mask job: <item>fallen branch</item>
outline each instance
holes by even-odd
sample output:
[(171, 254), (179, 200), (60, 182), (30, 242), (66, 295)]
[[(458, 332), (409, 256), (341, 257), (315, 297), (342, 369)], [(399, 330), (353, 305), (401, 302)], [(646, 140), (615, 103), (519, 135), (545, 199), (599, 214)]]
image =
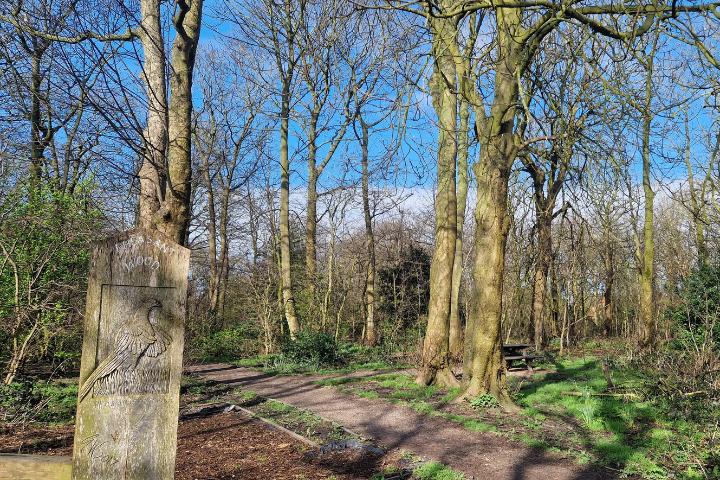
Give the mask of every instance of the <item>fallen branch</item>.
[(577, 397), (590, 396), (605, 397), (628, 398), (640, 400), (641, 398), (639, 394), (633, 393), (600, 393), (578, 392), (561, 392), (562, 395), (577, 396)]
[(223, 411), (227, 412), (235, 410), (235, 411), (239, 411), (253, 418), (261, 421), (277, 429), (302, 442), (316, 448), (320, 446), (315, 442), (284, 427), (269, 419), (263, 417), (249, 410), (237, 405), (230, 405)]
[(704, 390), (698, 390), (700, 391), (685, 392), (684, 391), (683, 396), (688, 397), (696, 396), (697, 395), (701, 395), (705, 394), (706, 395), (710, 393)]

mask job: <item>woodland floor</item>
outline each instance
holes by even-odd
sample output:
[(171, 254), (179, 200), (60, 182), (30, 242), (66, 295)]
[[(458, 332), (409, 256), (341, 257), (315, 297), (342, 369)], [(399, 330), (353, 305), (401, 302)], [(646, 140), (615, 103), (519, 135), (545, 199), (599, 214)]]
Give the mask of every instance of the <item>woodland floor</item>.
[[(397, 466), (403, 463), (403, 458), (387, 456), (378, 456), (355, 450), (322, 452), (260, 421), (236, 412), (198, 416), (181, 420), (178, 432), (178, 448), (175, 480), (284, 480), (288, 479), (299, 480), (330, 479), (339, 480), (366, 479), (393, 466), (392, 470), (402, 472)], [(68, 456), (72, 454), (73, 425), (64, 425), (0, 430), (0, 453), (18, 453)], [(409, 473), (398, 478), (410, 477)]]
[[(469, 431), (456, 423), (439, 417), (424, 415), (404, 406), (377, 399), (361, 398), (315, 383), (328, 376), (274, 376), (251, 369), (223, 364), (208, 364), (189, 368), (188, 372), (214, 384), (241, 387), (255, 393), (311, 412), (341, 425), (355, 433), (380, 445), (391, 452), (408, 451), (427, 459), (440, 462), (472, 478), (500, 480), (526, 480), (535, 479), (558, 480), (586, 480), (615, 478), (612, 471), (600, 467), (579, 465), (572, 460), (540, 448), (534, 448), (491, 433)], [(364, 374), (360, 372), (353, 374), (355, 378)], [(375, 374), (367, 371), (368, 376)]]

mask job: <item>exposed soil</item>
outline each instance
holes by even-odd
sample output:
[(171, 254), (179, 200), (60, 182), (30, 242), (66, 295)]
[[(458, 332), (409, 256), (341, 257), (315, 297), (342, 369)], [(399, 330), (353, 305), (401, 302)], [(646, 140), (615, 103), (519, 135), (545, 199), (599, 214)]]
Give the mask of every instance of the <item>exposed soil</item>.
[[(357, 449), (323, 452), (307, 445), (275, 429), (260, 421), (235, 412), (196, 417), (181, 421), (178, 430), (178, 445), (175, 480), (252, 480), (321, 479), (332, 478), (340, 480), (367, 479), (389, 465), (389, 460), (369, 452)], [(54, 455), (72, 455), (73, 428), (71, 424), (53, 427), (27, 427), (20, 429), (3, 428), (0, 432), (0, 453), (16, 453)]]
[(41, 426), (26, 425), (22, 426), (0, 426), (0, 453), (10, 453), (54, 455), (71, 455), (72, 449), (74, 429), (74, 425), (48, 426)]
[(209, 417), (192, 419), (184, 422), (180, 425), (178, 436), (178, 453), (175, 480), (207, 480), (308, 479), (323, 479), (332, 477), (340, 480), (368, 478), (378, 471), (381, 462), (380, 458), (354, 451), (323, 455), (316, 452), (306, 445), (258, 421), (236, 413), (220, 413)]
[(333, 388), (321, 387), (313, 382), (321, 377), (305, 376), (273, 376), (245, 368), (237, 368), (224, 364), (194, 366), (188, 370), (203, 378), (224, 385), (244, 387), (257, 393), (309, 411), (340, 424), (388, 449), (409, 451), (428, 459), (441, 462), (473, 478), (491, 478), (495, 480), (526, 480), (533, 479), (556, 480), (603, 480), (617, 478), (609, 469), (578, 465), (573, 460), (490, 433), (472, 432), (449, 420), (420, 414), (409, 408), (380, 400), (373, 400), (345, 394)]

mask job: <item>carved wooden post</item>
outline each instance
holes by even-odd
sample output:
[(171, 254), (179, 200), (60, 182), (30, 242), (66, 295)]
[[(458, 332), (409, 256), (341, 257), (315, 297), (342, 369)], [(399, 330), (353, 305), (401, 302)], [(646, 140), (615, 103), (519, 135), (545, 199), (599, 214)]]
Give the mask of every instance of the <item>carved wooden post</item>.
[(96, 245), (92, 258), (88, 284), (73, 460), (73, 479), (171, 480), (174, 473), (184, 330), (185, 307), (190, 251), (157, 232), (143, 229), (135, 229), (112, 237)]

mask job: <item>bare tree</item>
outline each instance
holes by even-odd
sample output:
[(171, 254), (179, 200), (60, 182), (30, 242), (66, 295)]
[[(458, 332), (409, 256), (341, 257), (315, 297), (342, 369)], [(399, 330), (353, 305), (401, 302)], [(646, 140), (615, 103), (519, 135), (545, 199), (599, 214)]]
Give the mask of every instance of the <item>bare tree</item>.
[[(294, 100), (294, 89), (300, 63), (304, 53), (301, 35), (306, 21), (307, 10), (311, 4), (306, 0), (296, 2), (284, 0), (279, 4), (272, 0), (259, 0), (249, 4), (239, 4), (233, 1), (224, 2), (224, 11), (220, 15), (238, 28), (239, 40), (259, 55), (259, 62), (267, 54), (273, 68), (273, 78), (265, 82), (277, 82), (277, 88), (271, 89), (277, 99), (277, 115), (280, 124), (279, 135), (280, 179), (279, 232), (279, 255), (282, 283), (282, 292), (284, 311), (290, 334), (294, 338), (301, 326), (296, 312), (291, 270), (290, 247), (290, 163), (289, 143), (291, 110)], [(264, 72), (260, 65), (256, 71)]]

